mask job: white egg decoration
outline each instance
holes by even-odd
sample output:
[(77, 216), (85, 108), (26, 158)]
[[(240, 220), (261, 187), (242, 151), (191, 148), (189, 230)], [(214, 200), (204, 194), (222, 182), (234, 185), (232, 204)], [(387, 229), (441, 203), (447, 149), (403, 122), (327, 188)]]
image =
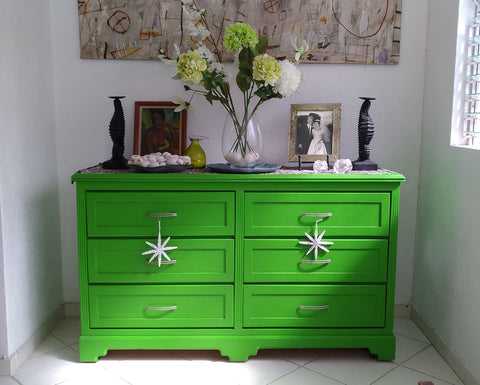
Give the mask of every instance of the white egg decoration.
[(185, 156), (173, 155), (168, 152), (161, 153), (159, 152), (143, 155), (132, 155), (128, 161), (128, 165), (134, 165), (151, 168), (156, 167), (160, 167), (170, 165), (191, 165), (191, 160), (189, 156)]

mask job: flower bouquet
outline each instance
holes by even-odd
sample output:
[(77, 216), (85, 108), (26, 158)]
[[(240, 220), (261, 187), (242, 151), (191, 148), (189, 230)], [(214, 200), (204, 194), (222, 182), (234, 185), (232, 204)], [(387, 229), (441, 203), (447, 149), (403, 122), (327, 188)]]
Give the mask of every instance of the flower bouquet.
[(235, 82), (243, 96), (243, 107), (237, 109), (232, 98), (230, 77), (225, 70), (222, 60), (221, 47), (218, 46), (219, 39), (211, 35), (205, 10), (199, 8), (195, 0), (182, 0), (183, 10), (190, 20), (188, 27), (193, 40), (197, 41), (196, 46), (183, 53), (176, 47), (175, 58), (167, 57), (162, 49), (159, 56), (162, 61), (176, 65), (177, 73), (174, 78), (186, 83), (185, 90), (193, 93), (188, 100), (177, 98), (173, 101), (180, 106), (175, 110), (190, 109), (194, 95), (203, 95), (211, 105), (215, 101), (221, 103), (227, 112), (226, 127), (231, 126), (231, 135), (228, 134), (228, 129), (224, 129), (223, 140), (223, 155), (230, 164), (237, 166), (252, 166), (259, 160), (262, 145), (261, 135), (254, 115), (260, 106), (267, 101), (274, 98), (290, 97), (298, 88), (303, 76), (297, 65), (303, 55), (307, 53), (308, 47), (305, 41), (299, 48), (293, 42), (296, 53), (293, 60), (279, 60), (267, 54), (268, 36), (258, 37), (253, 28), (245, 23), (235, 23), (226, 28), (223, 35), (223, 45), (227, 51), (234, 53), (234, 66), (237, 70)]

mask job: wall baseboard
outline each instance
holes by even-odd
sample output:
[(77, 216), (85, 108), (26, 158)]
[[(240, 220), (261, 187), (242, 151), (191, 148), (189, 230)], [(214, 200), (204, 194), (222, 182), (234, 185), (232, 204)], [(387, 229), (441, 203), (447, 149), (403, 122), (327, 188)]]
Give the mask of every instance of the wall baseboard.
[(78, 303), (65, 303), (64, 305), (65, 313), (65, 317), (80, 317), (80, 304)]
[(412, 309), (411, 305), (395, 305), (394, 308), (394, 318), (411, 318), (411, 309)]
[(12, 376), (16, 371), (30, 356), (37, 348), (48, 336), (65, 316), (65, 309), (64, 305), (60, 305), (43, 323), (37, 330), (35, 334), (16, 352), (9, 357), (0, 359), (0, 376)]
[(411, 312), (411, 319), (419, 328), (437, 350), (443, 358), (450, 366), (465, 385), (480, 385), (479, 380), (475, 378), (466, 366), (458, 358), (455, 354), (440, 336), (436, 332), (434, 328), (420, 316), (414, 307)]

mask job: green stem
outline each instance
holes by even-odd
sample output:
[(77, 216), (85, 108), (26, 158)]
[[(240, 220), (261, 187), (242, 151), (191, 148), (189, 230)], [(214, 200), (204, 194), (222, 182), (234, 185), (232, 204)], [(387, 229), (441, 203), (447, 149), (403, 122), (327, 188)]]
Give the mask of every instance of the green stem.
[(255, 106), (251, 113), (249, 117), (249, 121), (251, 119), (257, 110), (259, 106), (263, 104), (264, 102), (264, 100), (260, 99)]

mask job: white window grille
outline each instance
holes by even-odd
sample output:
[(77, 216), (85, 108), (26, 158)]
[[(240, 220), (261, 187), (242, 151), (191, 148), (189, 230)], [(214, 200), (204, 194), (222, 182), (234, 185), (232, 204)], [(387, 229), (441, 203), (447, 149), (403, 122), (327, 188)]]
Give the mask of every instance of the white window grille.
[(474, 143), (480, 141), (480, 7), (477, 0), (473, 0), (474, 3), (472, 8), (473, 14), (470, 19), (468, 35), (467, 64), (466, 69), (465, 88), (464, 134), (468, 145), (477, 147), (480, 143)]
[(454, 81), (451, 132), (451, 146), (465, 147), (473, 149), (480, 149), (480, 0), (459, 0), (456, 53)]

